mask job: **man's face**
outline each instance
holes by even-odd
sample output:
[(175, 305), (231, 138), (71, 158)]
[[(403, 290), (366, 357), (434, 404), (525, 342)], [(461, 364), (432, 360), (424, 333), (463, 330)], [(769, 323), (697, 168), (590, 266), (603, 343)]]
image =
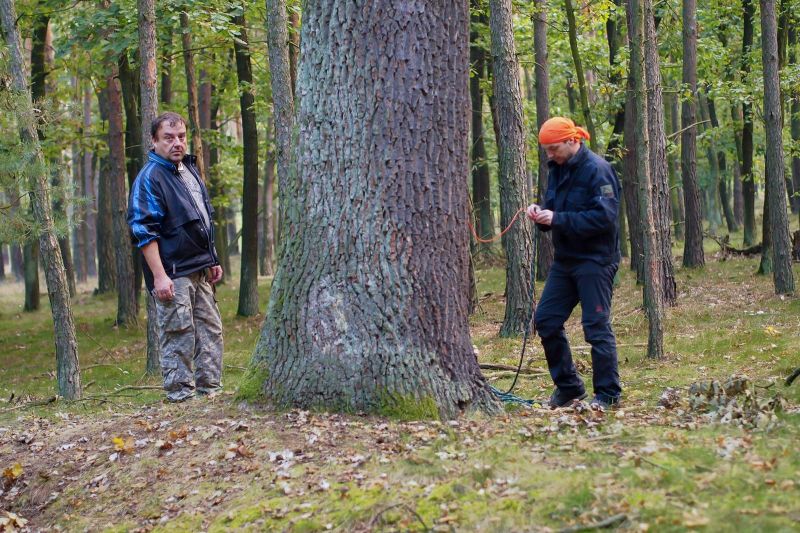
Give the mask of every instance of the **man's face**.
[(577, 151), (579, 144), (574, 140), (570, 139), (562, 142), (550, 144), (542, 144), (541, 147), (545, 152), (549, 160), (561, 165), (567, 162)]
[(186, 152), (186, 127), (184, 123), (180, 122), (169, 123), (164, 121), (160, 126), (153, 141), (154, 149), (156, 154), (174, 163), (180, 162), (183, 158)]

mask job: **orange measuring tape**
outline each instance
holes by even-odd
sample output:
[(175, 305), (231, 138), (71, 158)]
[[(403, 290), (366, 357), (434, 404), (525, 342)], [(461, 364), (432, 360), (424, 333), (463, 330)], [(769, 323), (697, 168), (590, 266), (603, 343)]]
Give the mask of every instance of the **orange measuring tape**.
[(506, 228), (504, 229), (497, 235), (488, 239), (483, 239), (477, 235), (476, 231), (470, 220), (467, 222), (474, 238), (480, 243), (491, 243), (496, 241), (508, 232), (516, 221), (520, 214), (526, 211), (527, 207), (521, 207), (515, 214)]

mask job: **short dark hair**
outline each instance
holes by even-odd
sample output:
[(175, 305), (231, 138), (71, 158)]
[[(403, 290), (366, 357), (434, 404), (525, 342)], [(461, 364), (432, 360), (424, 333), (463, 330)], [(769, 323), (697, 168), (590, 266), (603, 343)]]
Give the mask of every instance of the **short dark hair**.
[(180, 123), (186, 126), (187, 124), (185, 119), (177, 113), (173, 112), (165, 112), (154, 119), (151, 125), (151, 138), (156, 139), (158, 131), (163, 123), (168, 123), (169, 126), (175, 126)]

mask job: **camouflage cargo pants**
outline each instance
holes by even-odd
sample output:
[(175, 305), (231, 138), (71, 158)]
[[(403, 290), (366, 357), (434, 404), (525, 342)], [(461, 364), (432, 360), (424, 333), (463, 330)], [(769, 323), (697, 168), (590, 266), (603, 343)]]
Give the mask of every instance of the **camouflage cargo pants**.
[(185, 277), (174, 279), (174, 298), (170, 301), (156, 301), (162, 372), (167, 399), (171, 401), (181, 401), (195, 395), (195, 391), (201, 394), (208, 394), (221, 388), (221, 378), (223, 345), (222, 324), (212, 287), (206, 279), (205, 270)]

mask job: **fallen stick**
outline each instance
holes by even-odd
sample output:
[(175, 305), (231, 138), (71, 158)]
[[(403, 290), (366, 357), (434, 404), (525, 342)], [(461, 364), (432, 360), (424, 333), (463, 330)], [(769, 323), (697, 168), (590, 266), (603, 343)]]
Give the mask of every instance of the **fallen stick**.
[(128, 390), (163, 390), (163, 386), (151, 386), (124, 386), (113, 390), (108, 394), (116, 394), (123, 391)]
[[(509, 371), (516, 372), (517, 368), (516, 366), (501, 364), (483, 363), (479, 365), (481, 369), (486, 370), (492, 370)], [(541, 374), (546, 372), (542, 369), (530, 368), (526, 368), (524, 367), (520, 369), (520, 374)]]
[(573, 533), (614, 527), (626, 521), (628, 518), (626, 514), (617, 514), (598, 522), (590, 524), (573, 526), (559, 530), (558, 533)]

